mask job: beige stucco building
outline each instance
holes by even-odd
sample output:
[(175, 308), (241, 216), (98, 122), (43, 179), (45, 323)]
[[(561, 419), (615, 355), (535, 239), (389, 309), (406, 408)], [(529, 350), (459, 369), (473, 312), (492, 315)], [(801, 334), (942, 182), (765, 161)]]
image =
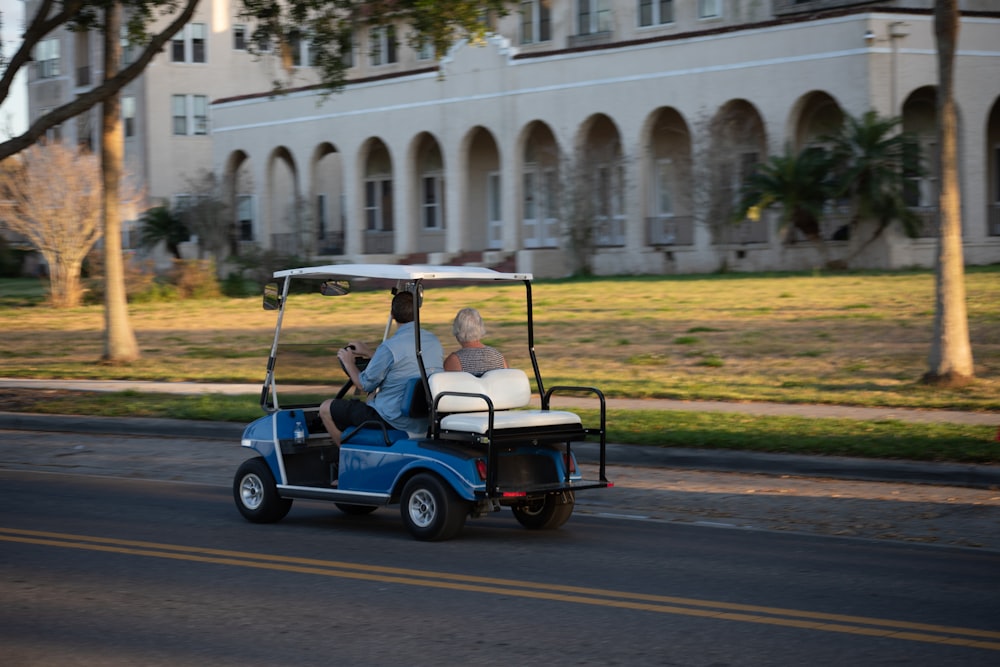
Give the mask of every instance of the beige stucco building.
[[(240, 0), (202, 0), (190, 21), (153, 60), (143, 74), (121, 92), (127, 172), (134, 185), (145, 194), (143, 203), (129, 207), (130, 217), (138, 215), (144, 207), (163, 203), (176, 204), (191, 192), (192, 183), (212, 167), (211, 103), (215, 98), (268, 89), (279, 75), (287, 75), (272, 55), (252, 55), (247, 48), (251, 27), (239, 18)], [(28, 80), (29, 117), (31, 121), (103, 82), (103, 34), (97, 31), (83, 32), (61, 28), (49, 35), (36, 46)], [(98, 150), (101, 109), (99, 105), (48, 132), (48, 138), (77, 143)], [(38, 0), (28, 0), (25, 4), (26, 22), (34, 17), (42, 3)], [(132, 246), (135, 220), (125, 220), (125, 247)], [(155, 33), (170, 23), (173, 15), (162, 16), (149, 31)], [(292, 82), (310, 80), (308, 71), (292, 74)], [(126, 43), (122, 57), (127, 63), (136, 53)]]
[[(862, 250), (862, 234), (843, 241), (844, 211), (831, 210), (824, 222), (822, 249), (785, 234), (772, 211), (757, 221), (730, 222), (729, 211), (744, 175), (767, 156), (804, 147), (845, 117), (874, 110), (883, 116), (900, 116), (930, 157), (935, 149), (937, 65), (931, 0), (528, 0), (491, 25), (492, 33), (482, 44), (458, 43), (440, 64), (409, 44), (405, 28), (358, 32), (345, 90), (331, 95), (306, 85), (316, 81), (305, 42), (291, 71), (279, 68), (274, 57), (255, 58), (244, 50), (249, 28), (239, 22), (237, 0), (203, 1), (196, 18), (125, 95), (134, 97), (133, 135), (127, 140), (129, 159), (155, 200), (187, 194), (186, 181), (202, 167), (211, 168), (224, 182), (241, 243), (317, 261), (402, 261), (507, 263), (542, 276), (566, 275), (585, 261), (596, 274), (802, 269), (849, 258), (852, 266), (893, 268), (934, 264), (936, 179), (933, 173), (911, 181), (909, 200), (927, 223), (921, 238), (907, 238), (896, 228)], [(955, 71), (966, 261), (971, 264), (1000, 263), (1000, 7), (992, 0), (958, 0), (963, 13)], [(95, 64), (96, 38), (81, 48), (78, 35), (65, 34), (59, 52), (70, 65), (56, 79), (31, 77), (32, 114), (81, 89), (81, 52)], [(292, 91), (276, 97), (271, 83), (281, 77)]]

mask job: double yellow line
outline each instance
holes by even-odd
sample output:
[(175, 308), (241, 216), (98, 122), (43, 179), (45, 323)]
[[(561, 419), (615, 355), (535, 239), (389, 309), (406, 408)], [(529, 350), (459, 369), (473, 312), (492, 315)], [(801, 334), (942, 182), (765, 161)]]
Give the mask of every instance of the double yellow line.
[(724, 620), (964, 647), (1000, 651), (1000, 632), (995, 631), (790, 609), (565, 585), (325, 560), (273, 555), (22, 529), (0, 528), (0, 541), (253, 568), (295, 573), (517, 597)]

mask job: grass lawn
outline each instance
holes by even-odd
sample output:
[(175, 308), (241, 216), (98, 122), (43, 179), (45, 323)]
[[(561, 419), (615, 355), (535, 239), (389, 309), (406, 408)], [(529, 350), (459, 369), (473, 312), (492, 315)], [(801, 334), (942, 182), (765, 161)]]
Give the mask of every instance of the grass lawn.
[[(625, 277), (543, 281), (533, 284), (537, 355), (546, 384), (596, 385), (609, 396), (741, 401), (761, 401), (1000, 411), (1000, 266), (968, 268), (966, 276), (970, 331), (978, 378), (969, 388), (945, 390), (920, 385), (932, 336), (934, 280), (932, 272)], [(112, 379), (259, 383), (263, 378), (276, 314), (261, 310), (259, 299), (222, 299), (130, 306), (130, 317), (142, 351), (142, 360), (127, 366), (102, 365), (103, 310), (99, 305), (59, 312), (42, 305), (38, 281), (0, 281), (0, 325), (5, 333), (0, 352), (0, 377)], [(761, 426), (765, 420), (651, 411), (631, 411), (608, 420), (613, 442), (734, 447), (933, 459), (997, 461), (995, 429), (921, 428), (876, 424), (856, 432), (838, 420), (775, 420), (773, 429)], [(315, 379), (338, 383), (342, 375), (332, 351), (354, 338), (377, 342), (384, 328), (389, 296), (381, 290), (327, 300), (316, 295), (294, 295), (297, 317), (284, 323), (288, 342), (320, 342), (330, 345), (330, 362), (314, 364)], [(480, 308), (490, 329), (486, 341), (503, 350), (512, 366), (531, 369), (524, 334), (523, 287), (427, 288), (422, 319), (451, 350), (455, 347), (449, 326), (456, 309), (468, 305)], [(167, 416), (245, 420), (242, 408), (228, 418), (220, 400), (197, 409), (204, 397), (159, 397), (151, 407), (137, 395), (117, 403)], [(75, 409), (61, 398), (59, 411), (102, 413), (94, 404)], [(261, 414), (254, 395), (239, 402), (255, 416)], [(811, 433), (817, 422), (830, 427), (825, 434)]]

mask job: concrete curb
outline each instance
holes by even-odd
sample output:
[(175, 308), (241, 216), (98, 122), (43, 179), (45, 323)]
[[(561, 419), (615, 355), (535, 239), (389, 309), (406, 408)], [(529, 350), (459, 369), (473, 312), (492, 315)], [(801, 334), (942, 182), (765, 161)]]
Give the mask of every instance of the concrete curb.
[[(1000, 466), (946, 463), (934, 463), (839, 457), (829, 457), (686, 448), (664, 448), (615, 444), (607, 444), (607, 465), (653, 468), (669, 468), (891, 482), (898, 482), (1000, 489)], [(121, 436), (165, 436), (229, 441), (238, 444), (244, 428), (241, 423), (149, 418), (116, 418), (0, 412), (0, 429), (14, 430), (111, 434)], [(574, 444), (574, 450), (582, 463), (598, 464), (599, 448), (595, 442)]]

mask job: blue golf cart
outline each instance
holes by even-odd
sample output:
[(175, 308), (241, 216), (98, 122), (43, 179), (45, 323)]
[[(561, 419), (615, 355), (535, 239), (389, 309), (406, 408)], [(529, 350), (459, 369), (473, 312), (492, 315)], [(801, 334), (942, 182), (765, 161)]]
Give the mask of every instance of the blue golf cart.
[[(544, 386), (535, 354), (530, 273), (504, 273), (481, 267), (413, 265), (341, 264), (276, 271), (275, 282), (265, 287), (264, 307), (278, 314), (260, 401), (266, 414), (245, 427), (241, 445), (255, 452), (236, 471), (232, 489), (238, 511), (251, 522), (278, 522), (288, 513), (295, 499), (332, 501), (343, 513), (363, 514), (398, 504), (404, 525), (417, 540), (445, 540), (458, 535), (468, 517), (479, 517), (508, 507), (519, 524), (530, 529), (556, 529), (571, 517), (577, 491), (611, 486), (605, 475), (605, 400), (601, 391), (589, 386)], [(426, 419), (427, 430), (411, 434), (373, 422), (344, 432), (340, 447), (334, 446), (318, 415), (323, 399), (351, 397), (357, 393), (350, 380), (331, 387), (331, 363), (346, 340), (326, 339), (331, 333), (312, 324), (315, 312), (326, 305), (314, 297), (333, 297), (339, 322), (357, 327), (352, 299), (368, 303), (405, 289), (414, 295), (416, 332), (421, 328), (421, 312), (429, 308), (433, 286), (489, 285), (524, 294), (527, 350), (535, 389), (524, 370), (513, 368), (491, 370), (479, 377), (463, 372), (431, 372), (424, 365), (419, 336), (413, 336), (420, 374), (410, 380), (407, 402), (409, 415)], [(597, 411), (594, 425), (585, 425), (577, 413), (551, 408), (556, 395), (590, 396)], [(598, 479), (583, 479), (572, 445), (587, 440), (599, 441)], [(449, 322), (458, 305), (436, 303)], [(391, 316), (382, 339), (390, 336)]]

